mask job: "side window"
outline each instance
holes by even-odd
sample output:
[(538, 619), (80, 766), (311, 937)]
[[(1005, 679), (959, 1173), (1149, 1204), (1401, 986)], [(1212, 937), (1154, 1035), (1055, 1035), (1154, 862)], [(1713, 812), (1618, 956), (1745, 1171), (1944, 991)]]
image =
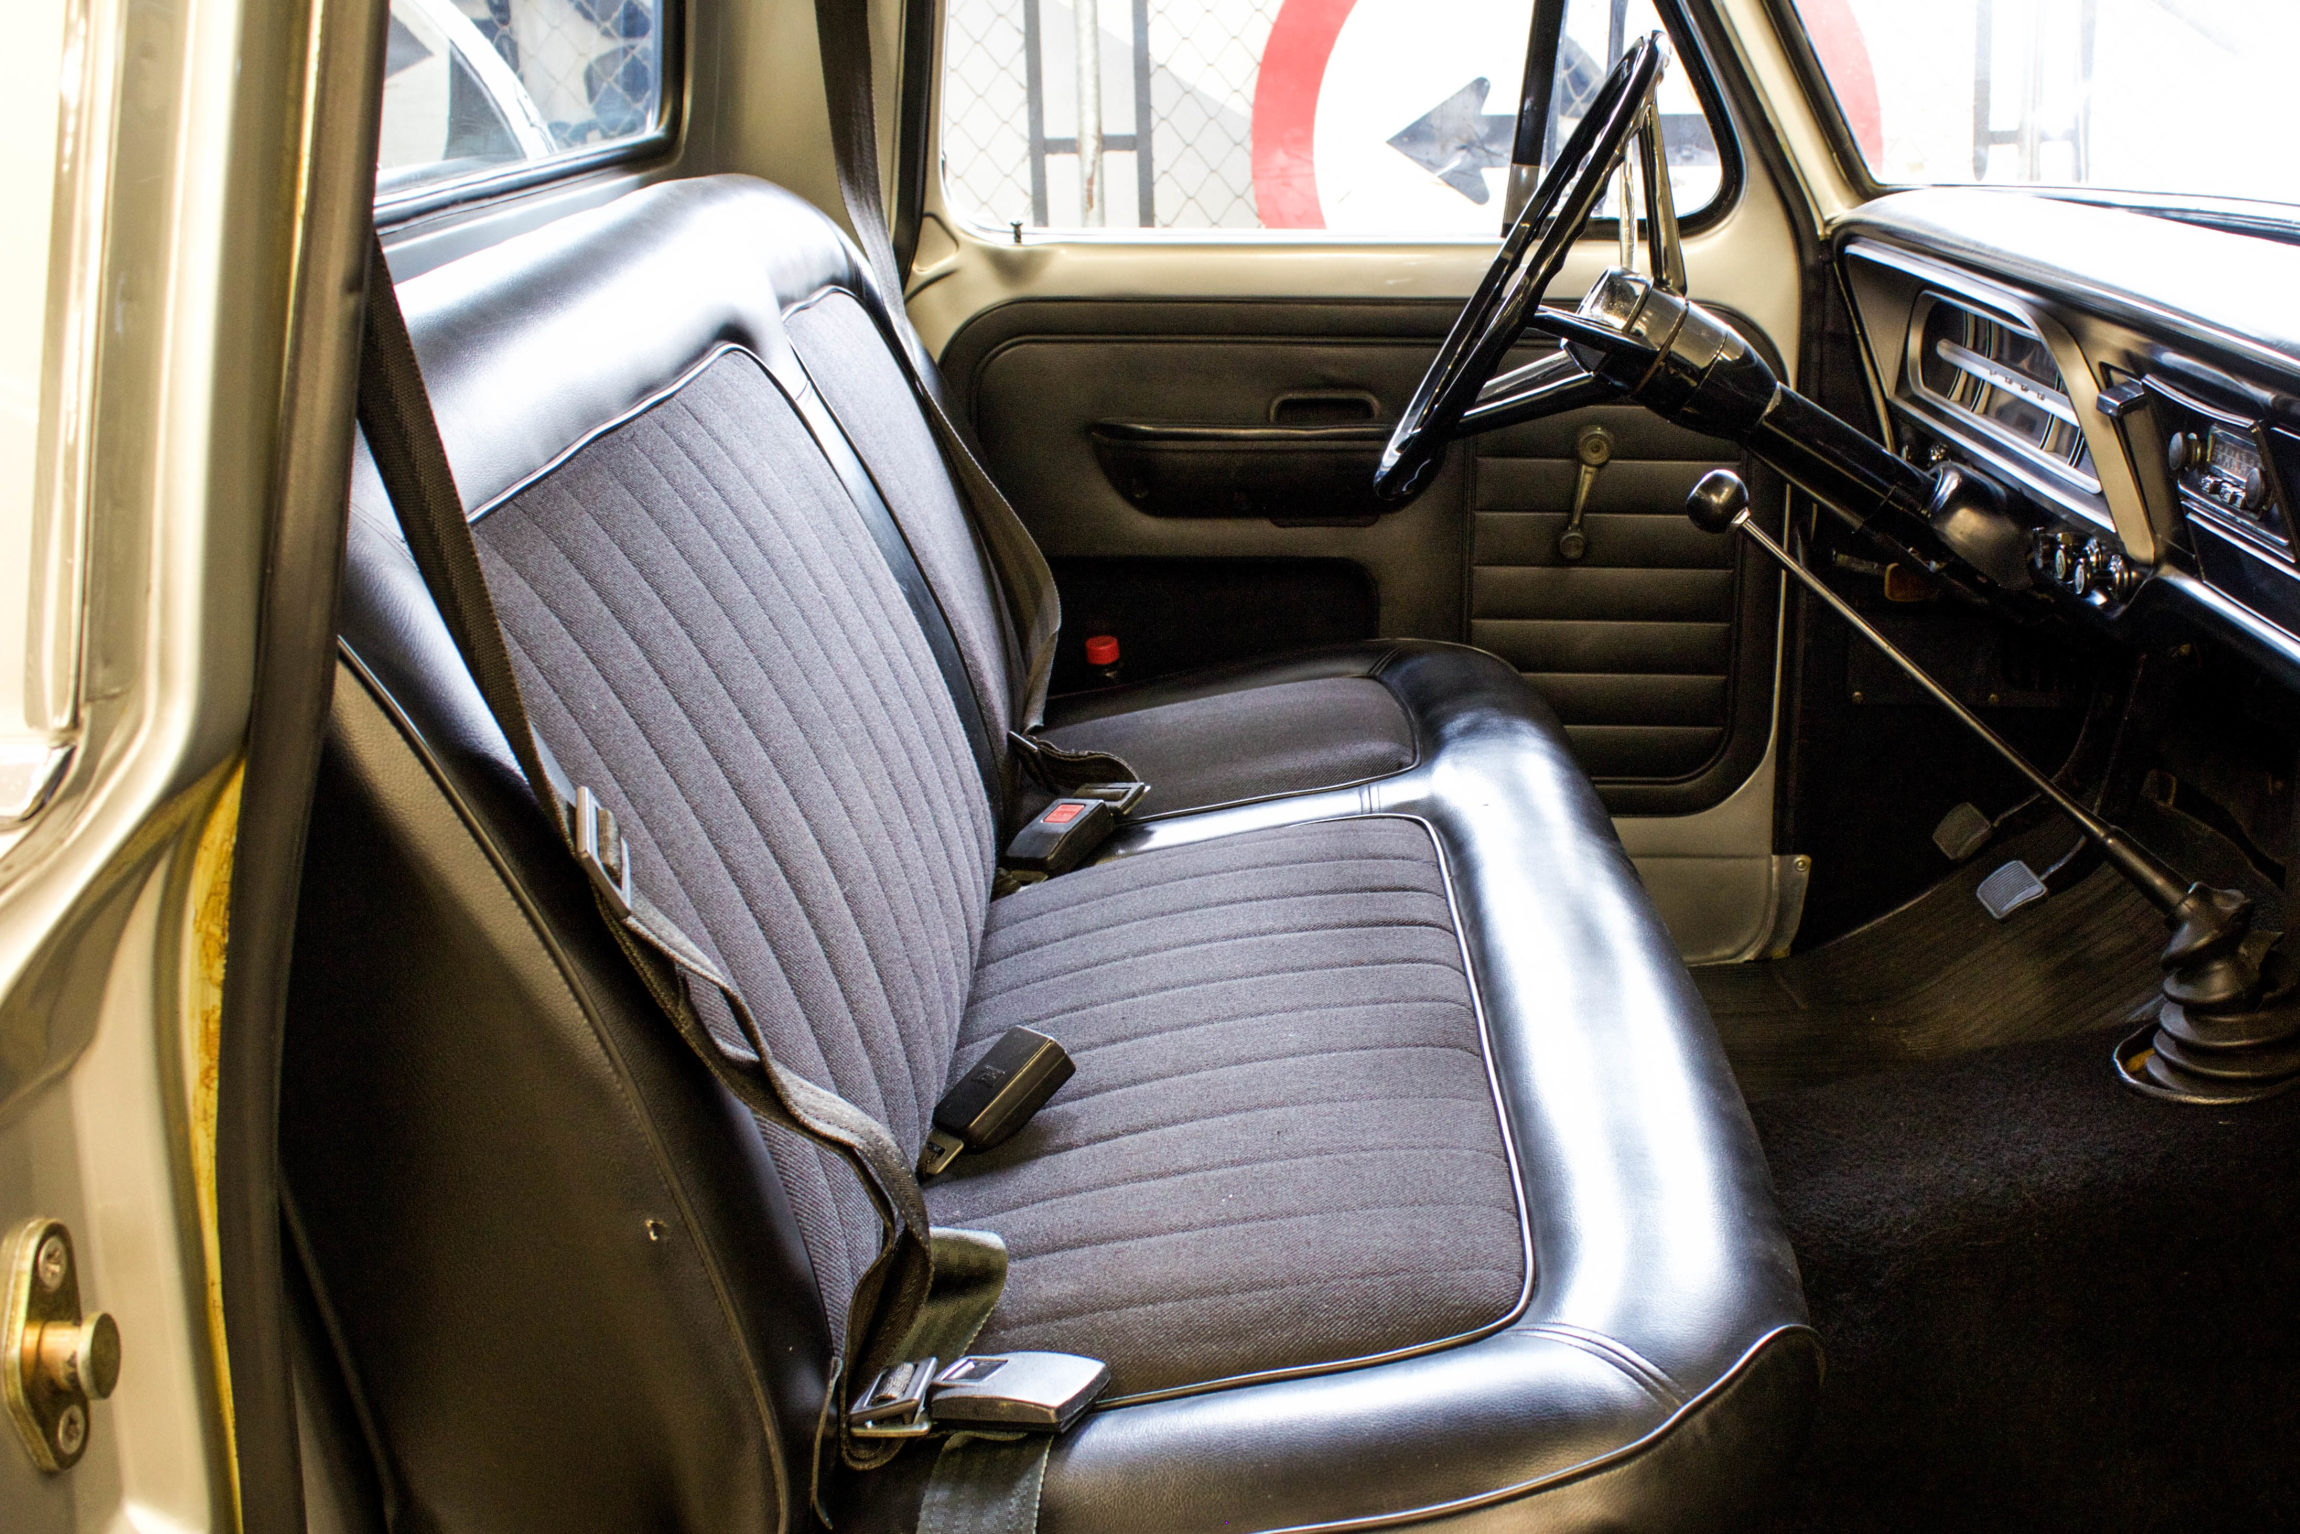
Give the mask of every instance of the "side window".
[[(1497, 235), (1532, 0), (949, 0), (945, 37), (942, 141), (946, 197), (955, 212), (983, 228), (1325, 230), (1410, 239)], [(1556, 147), (1629, 39), (1661, 27), (1653, 0), (1568, 0), (1548, 142)], [(1680, 60), (1662, 85), (1663, 128), (1680, 216), (1696, 215), (1719, 195), (1723, 171), (1717, 144)]]
[(378, 164), (377, 202), (382, 206), (455, 181), (527, 163), (568, 156), (651, 135), (661, 123), (663, 28), (668, 0), (391, 0)]

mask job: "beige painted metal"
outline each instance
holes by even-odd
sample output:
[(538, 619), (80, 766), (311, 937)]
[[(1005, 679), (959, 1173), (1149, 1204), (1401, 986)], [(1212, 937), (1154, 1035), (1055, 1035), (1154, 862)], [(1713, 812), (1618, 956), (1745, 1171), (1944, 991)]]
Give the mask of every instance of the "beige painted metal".
[(1766, 0), (1712, 0), (1713, 8), (1721, 20), (1767, 120), (1756, 128), (1778, 144), (1796, 177), (1815, 232), (1823, 232), (1864, 200), (1863, 192), (1848, 179), (1835, 157), (1828, 135), (1768, 13)]
[[(15, 1450), (0, 1452), (0, 1525), (15, 1534), (118, 1528), (199, 1530), (237, 1522), (209, 1293), (191, 1084), (211, 1046), (197, 1034), (201, 987), (213, 985), (213, 962), (200, 963), (203, 899), (211, 916), (225, 886), (212, 840), (206, 872), (195, 877), (201, 840), (217, 827), (247, 719), (259, 582), (280, 442), (285, 336), (310, 166), (302, 152), (319, 85), (311, 76), (316, 0), (64, 0), (65, 34), (86, 39), (80, 54), (49, 59), (43, 96), (61, 131), (45, 154), (54, 217), (0, 226), (0, 287), (46, 294), (33, 354), (20, 326), (0, 325), (0, 374), (37, 373), (40, 405), (28, 435), (39, 485), (86, 534), (86, 611), (65, 678), (81, 747), (52, 798), (0, 857), (0, 1226), (38, 1215), (66, 1220), (76, 1240), (83, 1303), (113, 1312), (131, 1352), (117, 1395), (97, 1405), (86, 1458), (66, 1473), (43, 1472)], [(369, 16), (366, 0), (341, 0), (340, 14)]]

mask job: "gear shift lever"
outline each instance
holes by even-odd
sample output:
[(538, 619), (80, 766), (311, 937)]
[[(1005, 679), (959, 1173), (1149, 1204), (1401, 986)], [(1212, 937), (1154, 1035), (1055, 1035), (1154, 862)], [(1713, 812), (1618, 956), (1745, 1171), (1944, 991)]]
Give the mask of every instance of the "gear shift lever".
[(2163, 915), (2173, 934), (2160, 959), (2164, 974), (2162, 999), (2155, 1020), (2116, 1048), (2116, 1068), (2127, 1083), (2147, 1094), (2190, 1103), (2224, 1104), (2258, 1099), (2300, 1085), (2300, 973), (2279, 948), (2256, 960), (2245, 946), (2253, 914), (2248, 895), (2187, 880), (2119, 829), (2094, 815), (2035, 767), (1750, 519), (1748, 488), (1730, 469), (1706, 474), (1687, 498), (1687, 515), (1704, 532), (1742, 532), (2046, 796)]

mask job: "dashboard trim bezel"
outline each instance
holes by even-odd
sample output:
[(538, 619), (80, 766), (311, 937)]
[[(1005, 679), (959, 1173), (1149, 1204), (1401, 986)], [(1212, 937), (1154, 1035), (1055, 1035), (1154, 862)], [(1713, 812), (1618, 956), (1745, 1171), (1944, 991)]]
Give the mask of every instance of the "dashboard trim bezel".
[[(1964, 444), (1968, 433), (1979, 433), (2010, 454), (2024, 471), (2040, 468), (2063, 489), (2087, 498), (2088, 504), (2067, 506), (2105, 527), (2110, 525), (2105, 502), (2096, 508), (2088, 501), (2105, 494), (2098, 479), (2050, 456), (1991, 421), (1957, 405), (1924, 382), (1922, 347), (1927, 324), (1936, 308), (1947, 303), (2028, 334), (2051, 350), (2058, 351), (2032, 320), (1965, 295), (1942, 292), (1937, 285), (1921, 288), (1909, 319), (1894, 402), (1924, 419), (1927, 425)], [(2067, 421), (2084, 437), (2089, 459), (2091, 437), (2071, 395), (2062, 396), (2068, 401)], [(2033, 382), (2023, 379), (2020, 384), (2033, 389)]]
[[(2150, 517), (2125, 427), (2099, 407), (2100, 381), (2091, 360), (2045, 300), (2019, 288), (1957, 268), (1874, 237), (1861, 235), (1848, 239), (1839, 250), (1855, 297), (1855, 320), (1874, 379), (1883, 386), (1889, 405), (1973, 456), (1980, 465), (2009, 478), (2063, 514), (2115, 536), (2127, 558), (2147, 567), (2161, 560), (2162, 546)], [(1855, 262), (1865, 261), (1916, 281), (1919, 291), (1898, 323), (1913, 329), (1927, 287), (1997, 314), (2038, 334), (2052, 355), (2089, 450), (2098, 498), (2050, 470), (2050, 460), (2031, 448), (2019, 453), (1957, 421), (1904, 386), (1910, 332), (1905, 330), (1896, 373), (1888, 383), (1877, 358), (1877, 341), (1853, 276)]]

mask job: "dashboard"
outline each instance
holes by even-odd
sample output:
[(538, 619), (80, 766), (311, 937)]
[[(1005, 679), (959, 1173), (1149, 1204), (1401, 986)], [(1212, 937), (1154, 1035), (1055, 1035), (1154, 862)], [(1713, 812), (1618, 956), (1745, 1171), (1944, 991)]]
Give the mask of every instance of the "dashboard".
[(2018, 192), (1943, 189), (1894, 194), (1867, 205), (1835, 231), (1835, 262), (1855, 319), (1885, 442), (1923, 467), (1953, 461), (2006, 487), (2031, 531), (2029, 564), (2035, 587), (2075, 613), (2120, 630), (2168, 617), (2203, 625), (2300, 688), (2300, 247), (2133, 210)]

